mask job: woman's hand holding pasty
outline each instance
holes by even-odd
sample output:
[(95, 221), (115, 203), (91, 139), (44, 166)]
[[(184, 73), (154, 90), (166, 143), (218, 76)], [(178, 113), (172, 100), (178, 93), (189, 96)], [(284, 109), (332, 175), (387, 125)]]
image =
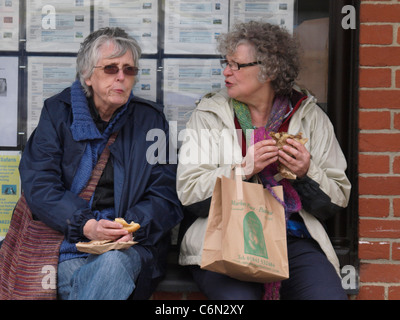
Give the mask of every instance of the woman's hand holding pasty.
[(307, 173), (310, 165), (310, 161), (311, 157), (310, 154), (303, 144), (299, 142), (294, 139), (286, 139), (287, 144), (283, 146), (283, 150), (279, 150), (279, 162), (285, 166), (299, 178), (304, 177)]
[(242, 163), (246, 179), (250, 178), (261, 171), (267, 166), (272, 163), (276, 162), (278, 159), (278, 149), (276, 143), (272, 138), (267, 140), (263, 140), (256, 143), (248, 148), (246, 155)]
[(116, 222), (104, 219), (97, 221), (94, 219), (90, 219), (92, 220), (88, 220), (83, 229), (84, 234), (87, 239), (92, 240), (110, 240), (120, 242), (132, 241), (132, 234), (127, 231), (128, 230), (123, 229), (122, 225)]

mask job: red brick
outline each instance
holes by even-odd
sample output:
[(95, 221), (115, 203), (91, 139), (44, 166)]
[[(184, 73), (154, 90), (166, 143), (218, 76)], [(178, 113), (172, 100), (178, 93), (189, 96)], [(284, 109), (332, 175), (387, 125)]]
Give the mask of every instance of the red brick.
[(369, 286), (371, 285), (366, 286), (362, 285), (360, 288), (359, 293), (357, 296), (357, 300), (384, 300), (385, 298), (385, 288), (382, 286)]
[(395, 174), (399, 174), (400, 172), (400, 157), (395, 157), (393, 161), (393, 173)]
[(390, 129), (391, 125), (391, 115), (389, 111), (360, 111), (359, 116), (359, 125), (360, 129), (367, 130), (375, 130)]
[(392, 259), (395, 260), (400, 260), (400, 243), (393, 243), (392, 246)]
[(359, 177), (359, 195), (398, 195), (400, 188), (400, 177), (384, 177), (378, 176), (380, 177)]
[(364, 241), (360, 241), (359, 244), (359, 258), (362, 259), (389, 259), (390, 257), (390, 243), (388, 242), (376, 242)]
[(396, 34), (398, 34), (397, 43), (400, 44), (400, 26), (398, 29), (398, 33)]
[(400, 113), (395, 113), (394, 116), (394, 128), (398, 130), (400, 130)]
[(360, 10), (360, 22), (392, 22), (396, 23), (399, 21), (400, 13), (400, 4), (374, 4), (362, 3)]
[(359, 86), (362, 88), (370, 88), (387, 87), (391, 87), (391, 69), (387, 68), (360, 68), (360, 79)]
[[(395, 78), (395, 84), (396, 88), (400, 88), (400, 70), (397, 70), (395, 74), (396, 75)], [(400, 36), (400, 27), (399, 29), (399, 38)]]
[[(392, 220), (364, 219), (360, 219), (359, 224), (359, 236), (362, 238), (387, 238), (394, 239), (400, 237), (400, 220)], [(399, 273), (400, 271), (400, 265), (399, 267)]]
[(387, 217), (389, 214), (390, 207), (390, 203), (389, 199), (385, 199), (365, 198), (359, 198), (359, 216), (364, 217)]
[(360, 44), (366, 44), (387, 45), (393, 43), (393, 27), (390, 25), (360, 25)]
[(388, 300), (400, 300), (400, 286), (390, 286), (388, 292)]
[(393, 199), (393, 213), (395, 217), (400, 217), (400, 198), (397, 198)]
[(359, 172), (366, 173), (389, 173), (389, 167), (390, 157), (388, 156), (366, 155), (360, 154), (359, 157)]
[(362, 109), (374, 108), (375, 109), (379, 108), (400, 109), (400, 90), (359, 90), (359, 108)]
[(392, 46), (377, 47), (371, 46), (373, 47), (360, 47), (360, 66), (373, 66), (377, 67), (388, 66), (395, 66), (400, 65), (400, 47), (390, 47)]
[(397, 264), (383, 264), (363, 263), (360, 268), (360, 278), (362, 282), (371, 282), (396, 283), (400, 283), (400, 266)]
[(380, 134), (376, 133), (360, 133), (359, 138), (359, 152), (400, 152), (400, 133), (384, 133)]

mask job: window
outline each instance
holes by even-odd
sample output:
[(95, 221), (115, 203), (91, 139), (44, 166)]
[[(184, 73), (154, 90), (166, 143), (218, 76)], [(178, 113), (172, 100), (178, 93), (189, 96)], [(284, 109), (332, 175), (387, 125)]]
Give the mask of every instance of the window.
[[(120, 26), (139, 41), (143, 49), (138, 82), (134, 89), (134, 94), (164, 104), (167, 118), (176, 122), (177, 131), (184, 127), (198, 99), (207, 92), (222, 88), (224, 81), (218, 55), (215, 49), (215, 38), (219, 33), (227, 31), (236, 20), (261, 19), (283, 25), (298, 36), (304, 48), (304, 68), (299, 80), (317, 96), (321, 106), (330, 116), (349, 164), (348, 174), (353, 185), (353, 194), (349, 207), (328, 223), (328, 230), (343, 265), (356, 265), (357, 235), (357, 127), (357, 74), (356, 63), (357, 59), (358, 31), (353, 29), (343, 29), (341, 22), (343, 18), (342, 9), (347, 4), (358, 9), (359, 1), (353, 0), (273, 0), (269, 1), (231, 0), (192, 1), (184, 0), (149, 0), (145, 1), (83, 0), (67, 1), (45, 0), (5, 0), (0, 3), (0, 33), (2, 44), (0, 50), (0, 157), (16, 157), (15, 153), (22, 151), (27, 140), (38, 121), (43, 101), (71, 84), (75, 77), (75, 59), (79, 44), (90, 32), (104, 26)], [(2, 197), (0, 201), (0, 217), (10, 217), (14, 201)], [(19, 195), (19, 185), (10, 175), (8, 184), (17, 186)], [(7, 221), (0, 228), (7, 231)]]

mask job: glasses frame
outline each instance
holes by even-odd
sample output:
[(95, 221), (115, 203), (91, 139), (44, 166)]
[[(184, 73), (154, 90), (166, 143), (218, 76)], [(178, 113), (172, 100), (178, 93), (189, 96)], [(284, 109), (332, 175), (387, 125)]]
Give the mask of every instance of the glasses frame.
[[(250, 63), (240, 64), (236, 62), (230, 62), (226, 59), (220, 59), (221, 68), (222, 66), (224, 69), (228, 66), (233, 71), (238, 71), (242, 68), (252, 66), (259, 65), (262, 63), (259, 61), (252, 62)], [(232, 64), (236, 64), (237, 68), (238, 69), (233, 69), (232, 66)]]
[[(120, 69), (117, 65), (109, 64), (111, 65), (99, 66), (94, 66), (93, 69), (96, 68), (102, 68), (104, 73), (110, 75), (114, 75), (118, 74), (120, 70), (122, 70), (125, 76), (135, 76), (138, 74), (139, 70), (139, 68), (132, 66), (125, 66), (121, 68)], [(118, 70), (114, 73), (112, 73), (106, 72), (107, 68), (109, 68), (110, 67), (117, 68)], [(133, 68), (134, 73), (132, 74), (126, 72), (127, 68)], [(112, 69), (107, 69), (110, 70)]]

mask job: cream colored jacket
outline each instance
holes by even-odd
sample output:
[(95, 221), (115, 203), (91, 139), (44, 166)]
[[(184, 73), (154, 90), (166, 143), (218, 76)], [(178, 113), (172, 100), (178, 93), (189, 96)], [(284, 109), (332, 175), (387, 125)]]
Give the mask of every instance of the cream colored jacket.
[[(211, 197), (217, 177), (224, 175), (229, 177), (232, 165), (241, 163), (243, 159), (234, 122), (234, 112), (225, 89), (217, 93), (206, 95), (197, 106), (187, 124), (184, 141), (180, 149), (177, 176), (177, 190), (178, 196), (183, 205), (189, 205)], [(294, 134), (301, 132), (309, 139), (305, 146), (311, 155), (311, 162), (307, 176), (318, 183), (322, 191), (331, 198), (331, 202), (342, 208), (347, 206), (350, 194), (351, 185), (345, 174), (347, 164), (334, 133), (333, 127), (328, 117), (320, 107), (316, 105), (316, 99), (307, 92), (308, 97), (292, 117), (290, 121), (288, 132)], [(184, 235), (180, 250), (179, 263), (183, 265), (200, 265), (204, 237), (207, 224), (207, 218), (198, 218), (190, 227)], [(339, 262), (330, 240), (321, 223), (312, 215), (303, 209), (299, 213), (312, 237), (318, 242), (328, 259), (334, 266), (339, 274)]]

